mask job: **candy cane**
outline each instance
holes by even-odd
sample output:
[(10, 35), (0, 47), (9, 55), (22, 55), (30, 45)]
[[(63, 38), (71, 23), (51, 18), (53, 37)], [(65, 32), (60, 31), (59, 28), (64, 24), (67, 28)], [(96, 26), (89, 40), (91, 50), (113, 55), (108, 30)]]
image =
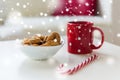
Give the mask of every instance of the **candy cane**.
[(58, 68), (58, 71), (63, 74), (72, 74), (76, 72), (90, 63), (98, 58), (98, 55), (94, 54), (93, 55), (89, 57), (81, 63), (74, 67), (70, 69), (64, 70), (64, 66), (66, 66), (64, 64), (60, 64)]

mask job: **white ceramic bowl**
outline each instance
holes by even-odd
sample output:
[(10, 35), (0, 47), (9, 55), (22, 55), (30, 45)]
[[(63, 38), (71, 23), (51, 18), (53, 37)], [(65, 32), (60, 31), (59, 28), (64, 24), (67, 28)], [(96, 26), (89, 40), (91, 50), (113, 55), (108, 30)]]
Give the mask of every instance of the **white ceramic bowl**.
[(57, 46), (35, 46), (23, 45), (22, 43), (20, 48), (23, 53), (30, 58), (37, 60), (44, 60), (49, 58), (55, 55), (59, 49), (63, 46), (64, 42), (65, 41), (61, 40), (61, 44)]

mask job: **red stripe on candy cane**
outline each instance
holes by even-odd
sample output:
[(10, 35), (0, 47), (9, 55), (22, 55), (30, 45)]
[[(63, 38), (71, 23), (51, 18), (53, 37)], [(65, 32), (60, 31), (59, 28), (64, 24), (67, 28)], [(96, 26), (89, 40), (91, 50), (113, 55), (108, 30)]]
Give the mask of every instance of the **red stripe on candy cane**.
[(58, 66), (58, 71), (62, 74), (69, 74), (69, 75), (74, 73), (78, 71), (82, 68), (89, 64), (90, 63), (98, 58), (98, 55), (94, 54), (93, 55), (89, 57), (81, 63), (74, 67), (66, 70), (64, 70), (65, 65), (64, 64), (60, 64), (59, 68)]

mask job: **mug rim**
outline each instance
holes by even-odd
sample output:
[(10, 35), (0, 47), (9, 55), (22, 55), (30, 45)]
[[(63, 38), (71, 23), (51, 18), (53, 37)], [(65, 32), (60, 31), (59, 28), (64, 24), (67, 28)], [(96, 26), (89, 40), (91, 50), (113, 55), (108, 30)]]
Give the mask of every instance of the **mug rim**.
[(68, 24), (75, 25), (85, 24), (89, 24), (93, 25), (93, 22), (87, 21), (71, 21), (69, 22), (68, 23)]

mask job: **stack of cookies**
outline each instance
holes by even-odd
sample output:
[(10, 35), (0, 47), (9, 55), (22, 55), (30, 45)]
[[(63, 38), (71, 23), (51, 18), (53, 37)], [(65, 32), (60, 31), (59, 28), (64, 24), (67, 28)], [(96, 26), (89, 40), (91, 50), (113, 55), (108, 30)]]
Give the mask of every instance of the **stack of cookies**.
[(44, 36), (39, 34), (38, 34), (29, 38), (25, 38), (23, 41), (23, 44), (26, 45), (40, 46), (55, 46), (60, 45), (61, 39), (59, 33), (55, 32), (53, 32), (49, 35)]

